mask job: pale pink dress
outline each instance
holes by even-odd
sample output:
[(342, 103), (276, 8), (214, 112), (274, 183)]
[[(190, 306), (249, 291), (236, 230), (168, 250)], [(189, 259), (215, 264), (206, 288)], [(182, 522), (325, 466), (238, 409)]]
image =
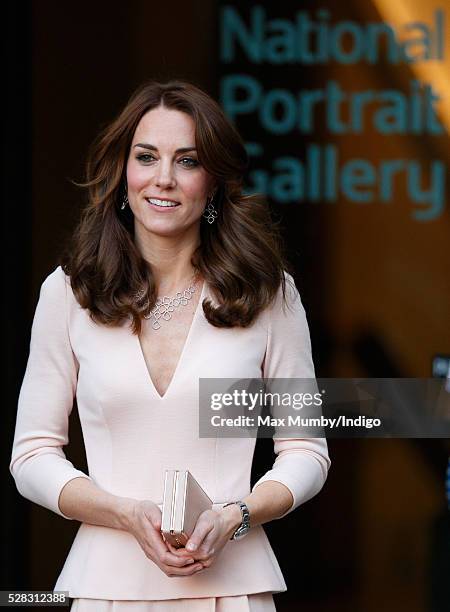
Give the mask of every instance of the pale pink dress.
[[(249, 328), (218, 329), (207, 322), (200, 303), (207, 297), (214, 299), (205, 283), (178, 365), (165, 395), (160, 397), (149, 375), (138, 337), (131, 332), (128, 323), (112, 328), (95, 324), (74, 298), (69, 280), (59, 266), (43, 282), (33, 323), (30, 354), (20, 394), (10, 469), (20, 494), (63, 517), (57, 502), (64, 484), (76, 477), (90, 478), (98, 486), (114, 495), (152, 500), (162, 506), (164, 469), (189, 469), (217, 505), (243, 498), (266, 479), (281, 482), (291, 490), (294, 502), (287, 514), (318, 493), (326, 480), (330, 461), (325, 438), (273, 439), (276, 458), (272, 468), (251, 487), (250, 476), (256, 438), (200, 438), (198, 430), (198, 378), (314, 378), (308, 325), (298, 291), (288, 283), (288, 309), (283, 305), (281, 293)], [(262, 526), (253, 527), (244, 539), (227, 543), (214, 564), (208, 570), (189, 577), (168, 577), (146, 556), (133, 536), (125, 531), (82, 523), (53, 589), (68, 591), (78, 612), (186, 610), (262, 611), (274, 609), (271, 594), (287, 590), (279, 564)], [(68, 442), (68, 419), (76, 395), (88, 463), (88, 474), (79, 470), (66, 458), (63, 448)]]
[(238, 596), (183, 599), (176, 599), (157, 601), (113, 601), (89, 599), (75, 599), (70, 609), (73, 612), (197, 612), (272, 612), (276, 611), (271, 593), (259, 593), (255, 594)]

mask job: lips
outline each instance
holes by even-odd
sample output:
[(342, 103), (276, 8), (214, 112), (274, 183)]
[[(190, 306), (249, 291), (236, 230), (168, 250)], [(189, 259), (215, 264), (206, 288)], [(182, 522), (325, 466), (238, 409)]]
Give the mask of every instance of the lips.
[(175, 206), (179, 204), (178, 200), (172, 200), (169, 198), (155, 198), (149, 197), (145, 199), (152, 204), (157, 204), (155, 205), (162, 204), (173, 205)]
[(160, 208), (174, 208), (180, 205), (180, 203), (179, 202), (167, 199), (148, 197), (149, 198), (145, 198), (149, 203)]

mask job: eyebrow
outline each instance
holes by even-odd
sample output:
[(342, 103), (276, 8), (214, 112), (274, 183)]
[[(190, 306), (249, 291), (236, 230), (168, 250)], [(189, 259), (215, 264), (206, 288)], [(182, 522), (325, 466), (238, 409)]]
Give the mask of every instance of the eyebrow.
[[(156, 146), (146, 143), (138, 143), (133, 146), (135, 147), (140, 147), (149, 150), (157, 151), (158, 150)], [(183, 153), (191, 151), (196, 151), (196, 147), (182, 147), (184, 148), (179, 148), (174, 152), (177, 153)]]

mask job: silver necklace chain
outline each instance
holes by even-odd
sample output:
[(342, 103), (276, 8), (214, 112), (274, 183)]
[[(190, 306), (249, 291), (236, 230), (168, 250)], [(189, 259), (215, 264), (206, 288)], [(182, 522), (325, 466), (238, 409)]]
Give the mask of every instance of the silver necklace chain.
[[(176, 292), (175, 296), (166, 296), (158, 297), (154, 306), (148, 315), (144, 315), (144, 318), (151, 321), (151, 325), (154, 330), (157, 330), (161, 328), (161, 319), (167, 321), (172, 318), (172, 314), (178, 307), (187, 305), (195, 292), (198, 279), (197, 275), (194, 275), (191, 279), (189, 286), (182, 291)], [(145, 293), (143, 289), (134, 296), (138, 301), (142, 299)]]

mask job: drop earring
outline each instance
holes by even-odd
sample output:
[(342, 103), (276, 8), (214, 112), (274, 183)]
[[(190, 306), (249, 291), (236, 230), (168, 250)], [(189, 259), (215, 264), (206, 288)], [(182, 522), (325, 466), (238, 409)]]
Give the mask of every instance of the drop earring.
[(121, 210), (124, 210), (129, 203), (126, 190), (125, 190), (121, 206)]
[(218, 216), (218, 212), (214, 206), (214, 196), (210, 196), (212, 197), (207, 199), (207, 204), (203, 213), (203, 217), (205, 217), (209, 224), (212, 224)]

